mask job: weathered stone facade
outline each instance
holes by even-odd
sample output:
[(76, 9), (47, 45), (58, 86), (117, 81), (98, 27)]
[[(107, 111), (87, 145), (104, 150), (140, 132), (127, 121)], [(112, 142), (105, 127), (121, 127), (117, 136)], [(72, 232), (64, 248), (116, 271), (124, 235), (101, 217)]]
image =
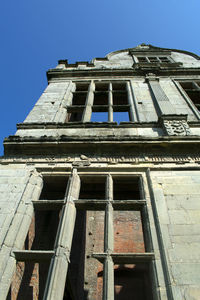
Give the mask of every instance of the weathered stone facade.
[(17, 133), (5, 139), (4, 144), (5, 154), (0, 161), (0, 300), (55, 300), (79, 300), (83, 299), (98, 300), (130, 299), (149, 300), (200, 300), (200, 156), (199, 152), (200, 132), (200, 58), (195, 54), (179, 50), (158, 48), (150, 45), (141, 44), (135, 48), (122, 50), (110, 53), (104, 58), (97, 58), (89, 62), (79, 62), (69, 65), (66, 60), (60, 60), (57, 67), (47, 72), (48, 86), (23, 123), (17, 125)]

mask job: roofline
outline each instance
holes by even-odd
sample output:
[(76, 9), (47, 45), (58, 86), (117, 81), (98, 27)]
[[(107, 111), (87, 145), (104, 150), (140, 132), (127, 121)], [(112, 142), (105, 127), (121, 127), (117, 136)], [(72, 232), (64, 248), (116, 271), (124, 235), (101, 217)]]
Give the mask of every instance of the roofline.
[(143, 44), (145, 43), (138, 45), (137, 47), (124, 49), (123, 50), (119, 50), (111, 52), (106, 55), (106, 58), (108, 58), (113, 55), (118, 53), (125, 52), (133, 50), (138, 51), (147, 51), (151, 49), (147, 49), (141, 50), (143, 49), (138, 47), (143, 46), (147, 46), (151, 48), (153, 50), (165, 51), (169, 51), (181, 53), (192, 56), (198, 60), (200, 60), (200, 56), (194, 53), (184, 50), (165, 48), (157, 47), (150, 44)]

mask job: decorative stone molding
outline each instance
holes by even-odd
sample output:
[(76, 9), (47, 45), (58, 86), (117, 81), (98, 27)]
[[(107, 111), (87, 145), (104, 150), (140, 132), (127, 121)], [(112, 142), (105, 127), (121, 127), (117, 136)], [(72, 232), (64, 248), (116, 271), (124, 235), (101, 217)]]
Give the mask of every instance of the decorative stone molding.
[(164, 130), (167, 135), (174, 136), (186, 136), (191, 135), (190, 127), (189, 126), (187, 122), (187, 115), (162, 115), (160, 119), (160, 121)]
[(147, 75), (146, 73), (145, 79), (146, 77), (146, 82), (153, 81), (159, 81), (159, 78), (160, 77), (156, 76), (156, 74), (152, 73), (148, 73)]
[[(199, 151), (195, 151), (195, 153), (189, 155), (186, 153), (179, 154), (177, 153), (165, 153), (165, 154), (149, 152), (145, 153), (135, 154), (123, 156), (119, 155), (111, 155), (113, 156), (107, 155), (108, 156), (103, 155), (101, 156), (97, 155), (96, 157), (92, 156), (88, 156), (88, 160), (80, 160), (79, 156), (64, 157), (58, 156), (52, 158), (54, 166), (60, 164), (64, 164), (64, 167), (68, 166), (69, 168), (72, 164), (73, 167), (85, 167), (90, 166), (97, 163), (110, 164), (132, 164), (157, 163), (187, 163), (192, 162), (200, 164), (200, 158)], [(29, 165), (31, 164), (37, 168), (38, 166), (43, 167), (53, 163), (49, 163), (50, 158), (43, 157), (29, 158), (11, 158), (13, 157), (5, 158), (0, 158), (0, 164), (5, 165), (12, 164), (24, 163)]]

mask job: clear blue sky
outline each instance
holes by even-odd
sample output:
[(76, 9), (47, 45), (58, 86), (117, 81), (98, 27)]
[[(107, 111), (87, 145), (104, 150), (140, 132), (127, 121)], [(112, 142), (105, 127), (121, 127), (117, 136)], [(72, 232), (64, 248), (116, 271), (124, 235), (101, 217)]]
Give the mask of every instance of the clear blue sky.
[(1, 53), (0, 59), (1, 65), (1, 88), (0, 93), (1, 99), (0, 122), (0, 154), (4, 153), (2, 145), (4, 137), (15, 134), (16, 123), (22, 122), (41, 94), (47, 83), (45, 71), (56, 66), (58, 59), (67, 59), (71, 63), (81, 60), (90, 60), (95, 57), (103, 57), (110, 52), (135, 46), (141, 43), (152, 44), (156, 46), (186, 50), (200, 54), (199, 43), (200, 19), (199, 15), (200, 5), (200, 0), (150, 0), (106, 0), (83, 0), (73, 0), (3, 0), (0, 7)]

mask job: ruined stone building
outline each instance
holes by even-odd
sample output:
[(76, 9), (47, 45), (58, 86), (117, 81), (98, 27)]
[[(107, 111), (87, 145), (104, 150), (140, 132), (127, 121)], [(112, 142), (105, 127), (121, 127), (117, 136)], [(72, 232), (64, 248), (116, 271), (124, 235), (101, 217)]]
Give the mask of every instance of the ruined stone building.
[(74, 64), (68, 64), (67, 60), (60, 60), (57, 67), (47, 72), (48, 86), (23, 123), (18, 124), (16, 134), (5, 139), (4, 144), (5, 154), (0, 160), (0, 300), (122, 300), (200, 300), (200, 156), (199, 152), (200, 132), (200, 59), (198, 55), (185, 51), (160, 48), (149, 45), (142, 44), (134, 48), (112, 52), (104, 58), (96, 58), (89, 62), (78, 62)]

